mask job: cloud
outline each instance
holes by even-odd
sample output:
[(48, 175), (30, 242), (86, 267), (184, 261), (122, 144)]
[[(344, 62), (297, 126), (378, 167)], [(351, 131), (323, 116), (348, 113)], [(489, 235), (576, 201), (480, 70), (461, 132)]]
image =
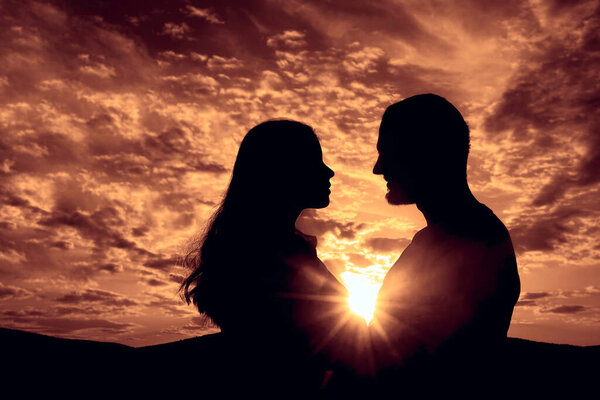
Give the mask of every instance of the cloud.
[(398, 239), (394, 238), (377, 237), (373, 237), (366, 240), (365, 245), (366, 246), (375, 252), (382, 252), (386, 253), (393, 252), (403, 251), (407, 246), (410, 242), (410, 240), (403, 238)]
[(180, 298), (174, 296), (171, 298), (165, 296), (158, 293), (152, 293), (151, 297), (154, 299), (149, 301), (145, 304), (149, 309), (154, 310), (158, 309), (162, 313), (172, 316), (179, 317), (185, 316), (188, 317), (197, 315), (197, 310), (192, 310), (192, 308), (184, 304)]
[(594, 224), (594, 219), (597, 213), (594, 200), (598, 194), (598, 189), (587, 193), (583, 193), (574, 198), (561, 200), (559, 205), (549, 209), (539, 208), (525, 210), (511, 221), (510, 232), (516, 250), (521, 253), (535, 251), (553, 251), (560, 250), (563, 257), (568, 257), (572, 259), (592, 259), (597, 256), (597, 252), (593, 250), (593, 235), (585, 234)]
[(72, 292), (64, 295), (56, 299), (57, 302), (67, 304), (93, 303), (100, 304), (107, 306), (123, 307), (134, 306), (138, 304), (138, 302), (127, 298), (122, 295), (104, 290), (96, 289), (87, 289), (82, 292)]
[(171, 273), (170, 275), (169, 273), (169, 279), (170, 281), (175, 283), (180, 284), (184, 281), (185, 277), (183, 275), (175, 274)]
[(600, 103), (600, 84), (593, 71), (600, 69), (600, 60), (597, 56), (598, 30), (600, 26), (600, 6), (596, 5), (582, 20), (574, 20), (568, 31), (557, 30), (542, 37), (537, 45), (542, 50), (524, 64), (492, 112), (485, 121), (485, 129), (493, 135), (508, 131), (512, 140), (524, 146), (514, 160), (514, 169), (525, 170), (534, 163), (547, 159), (549, 154), (574, 158), (573, 169), (554, 168), (549, 170), (549, 182), (540, 189), (532, 202), (535, 207), (555, 204), (571, 190), (597, 184), (600, 180), (598, 172), (600, 165), (600, 137), (596, 134), (600, 128), (600, 119), (596, 111)]
[(145, 282), (150, 286), (155, 287), (159, 287), (168, 285), (169, 284), (165, 282), (157, 279), (152, 278), (150, 279), (149, 279)]
[(523, 300), (534, 300), (542, 298), (546, 298), (550, 296), (550, 293), (546, 292), (525, 292), (525, 293), (521, 295), (520, 299)]
[[(70, 213), (55, 211), (50, 216), (43, 218), (38, 221), (40, 225), (54, 228), (64, 226), (68, 226), (78, 230), (83, 237), (93, 240), (96, 246), (99, 248), (113, 247), (121, 249), (136, 250), (144, 254), (145, 251), (137, 246), (134, 242), (127, 239), (111, 227), (115, 225), (123, 225), (116, 219), (110, 217), (115, 215), (115, 210), (111, 208), (105, 208), (95, 212), (90, 215), (77, 211)], [(107, 216), (110, 220), (106, 220)]]
[(207, 64), (209, 70), (231, 70), (238, 69), (243, 67), (243, 62), (235, 57), (226, 58), (228, 57), (222, 57), (215, 55), (209, 58)]
[(267, 46), (275, 48), (300, 48), (305, 46), (308, 44), (305, 40), (306, 35), (301, 32), (293, 30), (287, 30), (271, 37), (267, 41)]
[(537, 305), (536, 301), (532, 300), (520, 300), (514, 305), (517, 307), (528, 307)]
[(372, 73), (376, 72), (376, 68), (384, 54), (382, 49), (375, 47), (365, 47), (363, 49), (347, 54), (343, 63), (344, 68), (351, 74), (362, 73)]
[(115, 274), (123, 271), (123, 267), (119, 265), (112, 263), (107, 263), (99, 266), (98, 269), (101, 271), (105, 271), (110, 273), (111, 274)]
[(163, 27), (162, 32), (163, 35), (167, 35), (173, 38), (178, 39), (183, 39), (192, 29), (184, 22), (179, 24), (172, 22), (166, 22)]
[(297, 15), (306, 20), (317, 30), (337, 41), (345, 40), (351, 43), (358, 40), (365, 40), (365, 32), (374, 32), (373, 37), (381, 39), (388, 38), (399, 39), (415, 45), (423, 45), (424, 50), (440, 50), (447, 47), (443, 41), (428, 31), (427, 27), (420, 23), (408, 7), (398, 3), (392, 3), (388, 1), (366, 2), (353, 2), (344, 4), (344, 7), (340, 7), (334, 2), (326, 2), (318, 1), (302, 2), (297, 0), (289, 1), (282, 2), (284, 9), (293, 15)]
[(358, 253), (352, 253), (348, 254), (348, 256), (349, 261), (355, 266), (362, 267), (368, 266), (371, 262), (365, 255)]
[(69, 334), (78, 332), (84, 330), (98, 330), (106, 334), (122, 334), (131, 330), (135, 325), (128, 323), (119, 323), (104, 319), (82, 319), (60, 318), (47, 318), (43, 317), (33, 318), (27, 318), (21, 317), (13, 320), (18, 324), (16, 327), (26, 325), (30, 329), (34, 329), (49, 334)]
[(535, 300), (544, 299), (546, 301), (550, 300), (556, 297), (556, 293), (554, 296), (548, 292), (523, 292), (515, 306), (520, 307), (530, 307), (537, 306), (537, 301)]
[(212, 77), (201, 73), (187, 73), (182, 75), (174, 75), (164, 76), (162, 79), (169, 84), (171, 90), (177, 89), (182, 91), (186, 95), (192, 97), (199, 95), (216, 94), (217, 90), (220, 86), (219, 82)]
[(540, 311), (546, 313), (567, 314), (573, 314), (581, 312), (587, 309), (586, 308), (586, 307), (579, 305), (561, 305), (563, 306), (554, 307), (549, 309), (543, 310)]
[(4, 284), (0, 281), (0, 300), (14, 299), (25, 298), (33, 294), (27, 290), (14, 286)]
[(321, 236), (329, 232), (333, 233), (337, 237), (341, 239), (354, 239), (359, 231), (363, 229), (366, 225), (361, 223), (349, 222), (341, 222), (331, 219), (320, 219), (313, 210), (305, 210), (297, 222), (297, 227), (307, 233), (312, 235)]
[(175, 266), (180, 264), (180, 258), (176, 256), (163, 258), (159, 257), (155, 257), (151, 258), (143, 264), (146, 267), (152, 269), (164, 271), (169, 271)]
[(115, 69), (109, 66), (103, 64), (97, 63), (99, 64), (81, 66), (80, 71), (84, 73), (94, 75), (101, 78), (108, 78), (116, 76)]
[(208, 8), (198, 8), (191, 5), (187, 5), (186, 10), (189, 16), (194, 17), (198, 17), (203, 19), (213, 24), (224, 24), (225, 22), (219, 18), (219, 16), (212, 10)]

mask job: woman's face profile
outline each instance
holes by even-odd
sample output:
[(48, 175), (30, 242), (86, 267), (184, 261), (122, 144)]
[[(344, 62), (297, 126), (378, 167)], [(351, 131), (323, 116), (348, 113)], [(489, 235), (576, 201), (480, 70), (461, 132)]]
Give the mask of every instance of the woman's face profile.
[(318, 139), (314, 136), (307, 138), (307, 142), (295, 147), (293, 156), (288, 159), (288, 163), (289, 168), (287, 176), (283, 177), (285, 183), (281, 186), (285, 187), (285, 194), (291, 206), (298, 209), (315, 208), (323, 208), (329, 206), (330, 185), (330, 178), (334, 177), (334, 172), (323, 162), (322, 151)]

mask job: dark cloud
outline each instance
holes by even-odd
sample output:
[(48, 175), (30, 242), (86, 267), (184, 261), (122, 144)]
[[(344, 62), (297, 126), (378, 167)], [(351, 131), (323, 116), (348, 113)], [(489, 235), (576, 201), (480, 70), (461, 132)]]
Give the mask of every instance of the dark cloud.
[(17, 287), (8, 285), (4, 285), (4, 284), (0, 282), (0, 300), (12, 299), (19, 298), (29, 297), (32, 293), (30, 291)]
[(173, 274), (169, 274), (169, 279), (170, 281), (175, 283), (180, 284), (184, 281), (185, 277), (181, 275), (171, 273)]
[(57, 302), (62, 303), (69, 304), (92, 303), (101, 304), (106, 306), (125, 307), (134, 306), (138, 304), (138, 302), (127, 298), (125, 296), (104, 290), (94, 289), (87, 289), (82, 292), (73, 292), (64, 295), (56, 299)]
[[(99, 176), (118, 181), (139, 182), (140, 179), (150, 185), (158, 178), (180, 177), (187, 172), (203, 172), (219, 174), (229, 171), (223, 166), (210, 160), (208, 156), (194, 147), (190, 140), (189, 135), (180, 128), (171, 127), (155, 135), (146, 134), (139, 140), (127, 139), (115, 133), (116, 127), (112, 128), (101, 136), (90, 133), (87, 138), (89, 151), (93, 154), (90, 167), (99, 173), (104, 174)], [(194, 90), (199, 90), (197, 84)]]
[(132, 235), (136, 237), (138, 237), (145, 236), (150, 230), (150, 228), (146, 226), (139, 226), (141, 227), (133, 228), (132, 231)]
[(520, 296), (519, 300), (515, 306), (522, 306), (526, 307), (531, 306), (536, 306), (537, 304), (536, 300), (541, 299), (546, 299), (551, 297), (551, 294), (548, 292), (525, 292)]
[[(32, 135), (11, 136), (4, 136), (0, 135), (0, 143), (4, 142), (4, 146), (0, 146), (0, 157), (11, 161), (7, 176), (24, 173), (33, 174), (45, 174), (55, 172), (65, 172), (70, 171), (77, 165), (82, 162), (81, 155), (80, 145), (66, 135), (60, 133), (48, 132), (39, 132)], [(44, 126), (40, 123), (40, 127)]]
[(570, 236), (577, 234), (582, 227), (580, 219), (585, 213), (581, 210), (570, 207), (560, 207), (546, 214), (523, 215), (511, 225), (510, 232), (516, 250), (520, 252), (533, 251), (550, 251), (555, 249), (560, 245), (567, 243)]
[(174, 317), (189, 316), (193, 313), (192, 309), (183, 305), (185, 304), (180, 298), (175, 296), (171, 297), (167, 297), (162, 295), (158, 293), (152, 293), (151, 296), (153, 299), (146, 303), (146, 306), (155, 309), (159, 309), (163, 313), (167, 315), (176, 316)]
[(98, 270), (103, 271), (109, 272), (111, 274), (115, 274), (123, 271), (123, 267), (119, 265), (112, 263), (105, 263), (107, 264), (103, 264), (98, 267)]
[(59, 249), (68, 250), (73, 248), (73, 243), (66, 241), (60, 240), (58, 241), (53, 241), (49, 243), (50, 248), (51, 247), (54, 247)]
[(28, 310), (24, 310), (14, 311), (12, 310), (3, 312), (2, 315), (8, 317), (18, 317), (16, 318), (25, 317), (33, 317), (42, 316), (45, 314), (44, 313), (38, 310), (34, 310), (30, 309)]
[(51, 228), (66, 226), (74, 228), (80, 233), (82, 237), (92, 240), (98, 248), (103, 249), (109, 247), (113, 247), (121, 249), (136, 250), (145, 254), (145, 250), (138, 248), (134, 242), (127, 239), (120, 233), (111, 227), (114, 225), (118, 226), (123, 224), (121, 220), (115, 214), (114, 209), (108, 208), (104, 208), (88, 215), (78, 211), (71, 213), (67, 213), (56, 211), (44, 218), (38, 220), (38, 224)]
[(579, 305), (562, 305), (564, 306), (560, 306), (544, 310), (540, 311), (546, 313), (569, 314), (574, 314), (586, 310), (586, 307)]
[(175, 266), (179, 265), (181, 261), (179, 257), (175, 256), (170, 257), (153, 257), (144, 263), (144, 266), (148, 268), (153, 269), (165, 271), (169, 271)]
[(129, 323), (118, 323), (103, 319), (83, 319), (61, 318), (50, 318), (40, 317), (38, 318), (17, 318), (12, 321), (17, 327), (25, 325), (28, 329), (50, 334), (66, 334), (73, 333), (84, 330), (97, 329), (106, 334), (120, 334), (125, 333), (135, 326)]
[(165, 286), (169, 284), (165, 282), (157, 279), (151, 278), (152, 279), (148, 279), (146, 282), (149, 286), (156, 287)]
[(405, 238), (394, 238), (376, 237), (366, 239), (365, 246), (377, 253), (382, 252), (382, 253), (397, 252), (404, 250), (410, 242), (410, 240)]
[(572, 151), (564, 148), (564, 137), (568, 137), (584, 146), (586, 150), (584, 155), (568, 154), (577, 161), (575, 170), (565, 170), (559, 169), (533, 200), (534, 207), (554, 204), (572, 189), (594, 185), (600, 182), (600, 117), (597, 111), (600, 105), (600, 82), (595, 71), (600, 70), (600, 43), (598, 39), (600, 28), (600, 4), (596, 6), (566, 38), (544, 37), (538, 45), (544, 51), (525, 64), (485, 123), (486, 130), (495, 135), (509, 130), (511, 139), (522, 146), (519, 156), (513, 159), (513, 170), (525, 170), (542, 157), (565, 150)]
[(158, 196), (154, 203), (157, 206), (165, 206), (175, 211), (193, 210), (196, 205), (201, 204), (209, 205), (210, 206), (214, 206), (216, 203), (212, 201), (198, 199), (197, 197), (184, 192), (175, 190), (163, 193)]
[[(89, 318), (90, 315), (100, 315), (99, 311), (91, 307), (58, 306), (48, 310), (28, 309), (20, 310), (16, 311), (12, 310), (6, 311), (1, 314), (2, 326), (27, 330), (54, 335), (69, 334), (87, 330), (99, 330), (104, 334), (113, 334), (118, 335), (126, 332), (133, 328), (135, 324), (114, 322), (107, 319), (99, 318)], [(72, 317), (65, 318), (66, 314)]]
[(527, 292), (522, 295), (521, 294), (520, 300), (534, 300), (542, 298), (550, 297), (550, 293), (546, 292)]
[(62, 306), (58, 306), (53, 308), (50, 314), (54, 316), (60, 317), (68, 315), (77, 315), (87, 317), (91, 315), (101, 315), (105, 310), (91, 306), (83, 307), (76, 307), (72, 306), (66, 307)]
[(522, 307), (534, 306), (537, 304), (536, 301), (532, 300), (519, 300), (516, 304), (515, 306), (518, 307)]

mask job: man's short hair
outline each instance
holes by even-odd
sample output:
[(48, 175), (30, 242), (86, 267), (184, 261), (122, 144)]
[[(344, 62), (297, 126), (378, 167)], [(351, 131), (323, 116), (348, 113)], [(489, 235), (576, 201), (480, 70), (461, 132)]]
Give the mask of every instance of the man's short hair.
[(447, 167), (466, 168), (466, 164), (470, 145), (469, 128), (459, 111), (443, 97), (433, 94), (420, 94), (405, 99), (388, 107), (385, 112), (382, 121), (382, 129), (388, 134), (399, 135), (400, 140), (397, 145), (413, 148), (415, 157), (421, 157), (426, 153), (428, 160), (435, 159), (445, 163)]

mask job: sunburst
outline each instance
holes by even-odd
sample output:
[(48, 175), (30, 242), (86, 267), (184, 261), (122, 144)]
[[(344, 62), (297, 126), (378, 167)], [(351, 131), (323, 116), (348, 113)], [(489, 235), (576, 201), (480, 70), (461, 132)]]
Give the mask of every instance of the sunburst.
[(374, 314), (377, 294), (381, 285), (380, 283), (376, 283), (367, 275), (351, 271), (345, 271), (340, 276), (349, 292), (348, 305), (350, 310), (364, 319), (367, 324), (369, 324)]

